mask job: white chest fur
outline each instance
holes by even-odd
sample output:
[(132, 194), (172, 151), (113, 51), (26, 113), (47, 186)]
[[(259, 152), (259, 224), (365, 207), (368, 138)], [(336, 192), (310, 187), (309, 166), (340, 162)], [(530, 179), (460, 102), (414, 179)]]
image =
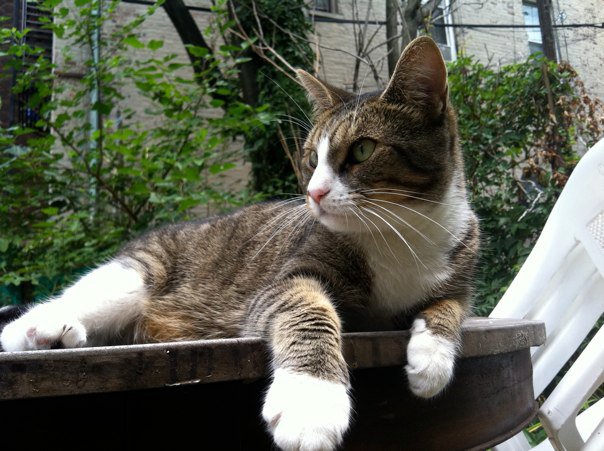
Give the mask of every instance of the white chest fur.
[(371, 304), (375, 312), (388, 315), (406, 311), (424, 300), (451, 275), (449, 256), (452, 249), (459, 244), (469, 213), (469, 206), (464, 199), (452, 193), (444, 204), (425, 210), (420, 214), (408, 211), (398, 211), (397, 214), (404, 215), (408, 225), (397, 225), (397, 232), (390, 229), (364, 237), (363, 246), (367, 260), (373, 272), (373, 280)]
[(446, 253), (433, 247), (419, 245), (415, 242), (408, 242), (414, 250), (415, 256), (401, 242), (387, 239), (390, 243), (388, 247), (382, 245), (374, 246), (366, 255), (373, 274), (372, 299), (371, 305), (376, 311), (388, 314), (393, 314), (407, 310), (423, 300), (441, 283), (449, 276)]

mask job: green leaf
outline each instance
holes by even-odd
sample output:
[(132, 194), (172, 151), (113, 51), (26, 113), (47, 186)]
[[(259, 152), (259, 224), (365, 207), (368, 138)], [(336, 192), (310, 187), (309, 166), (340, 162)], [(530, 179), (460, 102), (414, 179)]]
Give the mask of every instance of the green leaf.
[(210, 173), (214, 175), (236, 167), (236, 164), (228, 162), (226, 163), (219, 163), (211, 165), (209, 168)]
[(154, 51), (159, 49), (163, 47), (164, 43), (164, 41), (160, 40), (153, 40), (153, 39), (149, 41), (147, 45), (148, 48)]
[(241, 51), (241, 47), (233, 45), (229, 45), (225, 44), (220, 46), (220, 50), (224, 52), (236, 52)]
[(48, 207), (41, 210), (43, 213), (49, 216), (52, 216), (57, 214), (58, 212), (58, 208), (54, 207)]
[(200, 202), (195, 199), (189, 198), (182, 200), (178, 205), (178, 210), (180, 211), (184, 211), (196, 206), (199, 205)]
[(209, 51), (207, 48), (198, 46), (190, 45), (186, 45), (187, 51), (194, 56), (197, 57), (201, 58), (206, 56), (207, 54), (208, 56)]
[(139, 49), (144, 48), (145, 48), (145, 45), (135, 36), (129, 36), (123, 39), (123, 43), (131, 47)]

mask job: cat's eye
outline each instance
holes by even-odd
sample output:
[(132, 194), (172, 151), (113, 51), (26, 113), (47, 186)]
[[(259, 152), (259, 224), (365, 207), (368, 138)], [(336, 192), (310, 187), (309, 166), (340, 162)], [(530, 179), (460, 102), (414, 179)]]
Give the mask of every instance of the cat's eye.
[(312, 151), (309, 156), (309, 163), (312, 168), (316, 168), (318, 164), (318, 156), (316, 152), (317, 151)]
[(373, 153), (375, 149), (376, 145), (375, 141), (368, 139), (361, 139), (353, 144), (351, 150), (351, 158), (355, 163), (359, 163), (364, 161), (368, 159)]

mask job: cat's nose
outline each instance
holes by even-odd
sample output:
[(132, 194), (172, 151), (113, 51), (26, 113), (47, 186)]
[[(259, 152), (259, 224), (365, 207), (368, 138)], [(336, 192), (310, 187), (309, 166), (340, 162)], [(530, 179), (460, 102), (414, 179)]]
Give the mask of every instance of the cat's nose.
[(329, 189), (323, 188), (318, 188), (314, 189), (308, 190), (308, 195), (318, 204), (320, 203), (321, 199), (325, 197), (330, 191)]

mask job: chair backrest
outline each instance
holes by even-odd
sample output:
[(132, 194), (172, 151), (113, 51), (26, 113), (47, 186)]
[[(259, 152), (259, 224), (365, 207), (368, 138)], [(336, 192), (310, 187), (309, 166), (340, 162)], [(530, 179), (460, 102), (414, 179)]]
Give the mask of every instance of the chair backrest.
[(550, 214), (539, 238), (523, 266), (490, 316), (502, 318), (521, 318), (539, 320), (545, 323), (547, 336), (546, 343), (532, 352), (534, 391), (536, 396), (542, 393), (581, 344), (604, 312), (604, 138), (588, 151), (578, 163)]

